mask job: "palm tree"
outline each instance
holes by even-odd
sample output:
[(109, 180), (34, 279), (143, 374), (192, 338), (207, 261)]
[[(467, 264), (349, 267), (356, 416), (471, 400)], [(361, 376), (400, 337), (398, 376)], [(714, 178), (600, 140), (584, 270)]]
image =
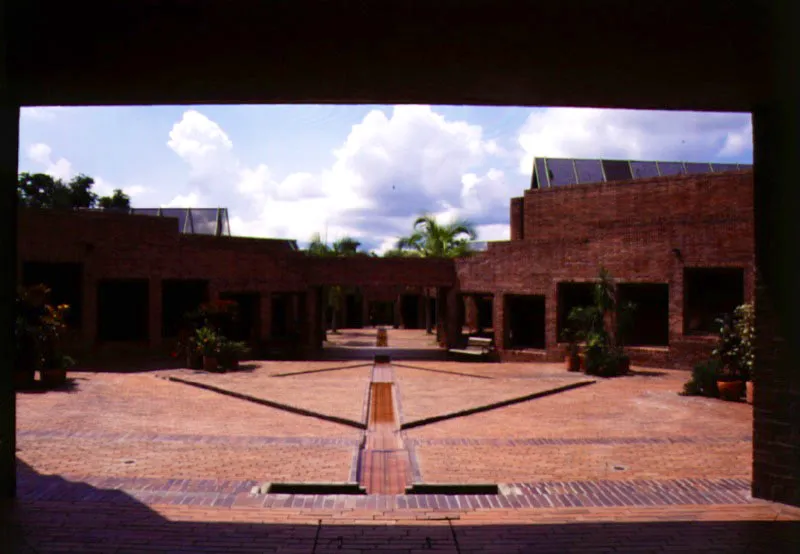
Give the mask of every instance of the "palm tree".
[[(413, 226), (413, 231), (410, 236), (399, 239), (394, 250), (387, 252), (385, 256), (445, 257), (449, 258), (464, 257), (471, 253), (469, 241), (477, 239), (477, 233), (473, 225), (469, 221), (457, 220), (445, 225), (439, 224), (431, 214), (424, 214), (416, 219)], [(426, 294), (424, 306), (426, 323), (426, 331), (429, 335), (432, 331), (430, 305)]]
[(428, 213), (417, 218), (413, 226), (413, 231), (411, 235), (399, 239), (396, 246), (397, 250), (415, 252), (422, 257), (460, 257), (469, 255), (471, 251), (469, 241), (477, 239), (477, 232), (471, 223), (463, 220), (459, 220), (443, 225), (439, 224), (433, 216)]

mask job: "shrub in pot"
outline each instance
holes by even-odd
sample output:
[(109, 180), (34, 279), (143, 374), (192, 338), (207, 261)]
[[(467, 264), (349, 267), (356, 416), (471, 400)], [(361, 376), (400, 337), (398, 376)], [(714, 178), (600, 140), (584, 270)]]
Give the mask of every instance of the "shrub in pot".
[(206, 371), (217, 371), (219, 367), (218, 361), (220, 346), (220, 337), (212, 328), (205, 326), (197, 330), (195, 338), (200, 352), (203, 358), (203, 369)]
[(750, 380), (754, 364), (754, 314), (752, 305), (746, 304), (736, 308), (733, 314), (718, 320), (720, 327), (718, 344), (711, 355), (720, 361), (722, 370), (718, 383), (720, 397), (727, 400), (739, 400), (744, 395), (746, 387), (745, 383)]
[(601, 268), (598, 281), (594, 284), (593, 305), (574, 308), (570, 313), (568, 319), (575, 334), (575, 339), (585, 341), (586, 346), (583, 361), (583, 367), (587, 374), (602, 376), (616, 376), (628, 373), (630, 366), (629, 358), (624, 352), (623, 339), (628, 327), (635, 306), (630, 303), (622, 304), (618, 301), (615, 283), (607, 270)]
[(221, 337), (219, 347), (219, 364), (226, 369), (238, 369), (239, 361), (250, 352), (247, 346), (244, 342), (232, 341)]
[(567, 328), (562, 335), (562, 339), (568, 343), (566, 353), (565, 363), (567, 371), (576, 372), (581, 371), (581, 351), (577, 337), (577, 333), (570, 328)]
[(718, 379), (721, 373), (721, 364), (719, 360), (713, 359), (694, 365), (691, 378), (684, 386), (683, 395), (693, 396), (719, 397), (718, 384)]
[(42, 384), (48, 387), (56, 387), (64, 385), (67, 380), (67, 370), (75, 365), (75, 360), (68, 356), (58, 353), (52, 359), (47, 367), (43, 367), (40, 371), (40, 375)]

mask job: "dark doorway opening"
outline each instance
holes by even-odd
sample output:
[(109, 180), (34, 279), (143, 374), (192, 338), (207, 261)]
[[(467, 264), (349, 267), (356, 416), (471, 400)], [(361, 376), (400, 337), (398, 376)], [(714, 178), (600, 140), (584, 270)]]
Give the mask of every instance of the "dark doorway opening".
[(82, 323), (83, 294), (82, 285), (83, 265), (79, 263), (62, 263), (24, 262), (22, 269), (22, 285), (29, 286), (43, 284), (51, 290), (48, 302), (55, 306), (63, 304), (68, 304), (70, 308), (65, 317), (65, 322), (69, 327), (77, 329), (81, 327)]
[(372, 321), (372, 325), (394, 325), (394, 315), (395, 303), (393, 302), (379, 301), (374, 301), (370, 303), (370, 316)]
[(665, 283), (625, 283), (618, 285), (618, 300), (620, 304), (631, 302), (635, 306), (629, 326), (624, 331), (623, 341), (630, 346), (669, 346), (669, 286)]
[(208, 300), (208, 280), (189, 280), (167, 279), (162, 281), (162, 337), (167, 338), (175, 338), (186, 324), (186, 315), (198, 309), (202, 304)]
[(98, 341), (147, 341), (149, 326), (149, 281), (141, 278), (136, 280), (103, 280), (98, 282), (97, 291), (97, 333)]
[(275, 338), (286, 338), (289, 334), (289, 321), (291, 304), (289, 295), (280, 293), (272, 294), (271, 309), (271, 335)]
[(684, 273), (684, 330), (686, 334), (712, 334), (718, 332), (718, 325), (716, 319), (733, 312), (735, 308), (744, 303), (744, 270), (740, 268), (685, 268)]
[(230, 324), (230, 329), (227, 330), (227, 337), (235, 341), (253, 342), (258, 339), (260, 330), (260, 294), (256, 292), (226, 292), (220, 294), (220, 299), (236, 302), (237, 306), (236, 315)]
[(527, 348), (540, 349), (545, 349), (545, 297), (537, 295), (508, 295), (506, 299), (506, 316), (508, 324), (508, 344), (511, 349), (523, 349)]
[(401, 295), (401, 316), (403, 329), (420, 329), (420, 295)]
[(431, 322), (431, 326), (434, 327), (438, 324), (437, 314), (437, 301), (435, 297), (430, 297), (427, 299), (429, 306)]
[(561, 343), (564, 332), (569, 326), (569, 315), (573, 309), (587, 307), (593, 305), (594, 283), (561, 282), (557, 284), (557, 317), (556, 340)]
[(478, 331), (482, 333), (493, 329), (493, 296), (489, 295), (481, 295), (476, 298)]
[(363, 298), (358, 294), (354, 293), (346, 294), (345, 301), (345, 311), (344, 326), (347, 328), (360, 328), (364, 326), (363, 317)]

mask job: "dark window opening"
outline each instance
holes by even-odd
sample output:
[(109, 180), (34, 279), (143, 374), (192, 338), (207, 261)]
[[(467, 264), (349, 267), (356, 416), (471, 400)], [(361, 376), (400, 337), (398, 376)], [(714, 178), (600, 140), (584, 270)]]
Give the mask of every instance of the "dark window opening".
[(510, 349), (521, 349), (528, 348), (545, 349), (545, 296), (522, 296), (512, 295), (506, 297), (506, 315), (508, 326), (508, 341)]
[(186, 316), (196, 310), (208, 299), (208, 280), (186, 280), (168, 279), (162, 281), (162, 337), (167, 338), (173, 338), (178, 336), (180, 331), (187, 325)]
[(358, 294), (348, 294), (345, 299), (345, 305), (346, 315), (344, 325), (345, 323), (346, 328), (360, 328), (364, 326), (363, 317), (363, 298)]
[(97, 331), (98, 341), (148, 341), (149, 321), (149, 280), (105, 280), (98, 282), (97, 291)]
[(477, 317), (478, 327), (479, 331), (487, 331), (493, 329), (493, 298), (490, 294), (489, 296), (478, 296), (476, 301), (478, 312)]
[(401, 295), (401, 315), (403, 328), (408, 329), (418, 329), (421, 327), (419, 322), (420, 318), (420, 295)]
[(437, 301), (435, 297), (429, 297), (428, 299), (430, 314), (431, 325), (436, 327), (437, 323)]
[(632, 314), (630, 324), (624, 331), (622, 338), (625, 344), (632, 346), (669, 346), (669, 284), (653, 283), (641, 284), (625, 283), (618, 285), (618, 301), (620, 305), (630, 302), (634, 304), (635, 308)]
[(236, 316), (230, 324), (230, 329), (226, 329), (226, 336), (235, 341), (254, 342), (258, 339), (260, 331), (260, 294), (255, 292), (227, 292), (220, 294), (220, 299), (236, 302), (237, 305)]
[(588, 307), (594, 304), (594, 283), (587, 283), (563, 282), (557, 284), (557, 330), (556, 340), (561, 343), (564, 332), (569, 326), (569, 315), (574, 308)]
[(372, 325), (394, 325), (394, 314), (395, 304), (394, 302), (380, 301), (370, 302), (370, 320)]
[(273, 294), (271, 301), (271, 336), (275, 338), (285, 338), (289, 333), (289, 320), (291, 311), (290, 296), (286, 294)]
[(744, 270), (740, 268), (685, 268), (684, 273), (684, 330), (686, 334), (712, 334), (718, 331), (719, 326), (716, 319), (732, 313), (737, 307), (744, 303)]
[(65, 317), (65, 322), (69, 327), (77, 329), (81, 327), (82, 323), (83, 293), (82, 288), (83, 284), (82, 279), (83, 267), (81, 263), (59, 263), (25, 262), (22, 268), (22, 286), (30, 286), (42, 284), (50, 289), (49, 303), (55, 306), (65, 304), (71, 306)]

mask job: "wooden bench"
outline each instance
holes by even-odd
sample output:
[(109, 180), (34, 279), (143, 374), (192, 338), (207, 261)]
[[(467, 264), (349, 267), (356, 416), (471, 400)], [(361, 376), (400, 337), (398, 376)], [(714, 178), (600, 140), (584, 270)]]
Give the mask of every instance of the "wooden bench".
[(493, 340), (489, 338), (468, 337), (466, 348), (453, 348), (448, 350), (448, 354), (456, 356), (464, 356), (483, 359), (487, 358), (493, 350)]

